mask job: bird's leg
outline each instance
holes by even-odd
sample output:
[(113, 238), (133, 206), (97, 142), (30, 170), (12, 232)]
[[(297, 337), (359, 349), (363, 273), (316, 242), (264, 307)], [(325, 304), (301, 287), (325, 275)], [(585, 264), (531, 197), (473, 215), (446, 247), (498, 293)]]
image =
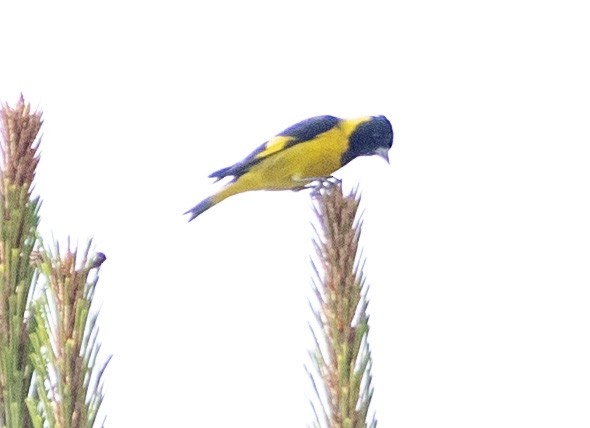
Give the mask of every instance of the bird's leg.
[(302, 183), (303, 185), (292, 188), (293, 191), (300, 191), (306, 189), (312, 189), (312, 196), (317, 196), (323, 189), (327, 189), (333, 186), (341, 185), (341, 180), (337, 178), (332, 176), (327, 177), (308, 177), (304, 179), (293, 177), (292, 178), (293, 181)]
[(324, 181), (324, 185), (325, 183), (326, 187), (334, 186), (338, 186), (342, 184), (342, 180), (337, 178), (333, 176), (328, 176)]
[(292, 177), (293, 182), (301, 183), (301, 185), (293, 188), (290, 190), (296, 191), (300, 191), (306, 189), (316, 189), (317, 187), (321, 187), (323, 182), (334, 177), (308, 177), (304, 178), (296, 177)]
[(302, 184), (300, 186), (292, 187), (291, 190), (297, 192), (309, 188), (310, 184), (314, 179), (304, 178), (303, 178), (296, 176), (292, 176), (291, 179), (293, 182)]

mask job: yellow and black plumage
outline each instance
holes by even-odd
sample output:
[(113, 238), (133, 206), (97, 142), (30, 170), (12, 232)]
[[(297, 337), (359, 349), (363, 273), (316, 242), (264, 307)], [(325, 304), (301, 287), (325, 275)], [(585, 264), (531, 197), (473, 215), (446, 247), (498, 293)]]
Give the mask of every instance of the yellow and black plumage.
[(330, 177), (334, 172), (359, 156), (379, 155), (388, 161), (388, 151), (393, 143), (393, 132), (391, 124), (385, 116), (369, 116), (353, 119), (343, 119), (331, 116), (319, 116), (304, 120), (286, 129), (260, 146), (240, 162), (212, 173), (209, 177), (219, 180), (229, 176), (233, 177), (232, 181), (217, 193), (206, 199), (185, 213), (190, 215), (189, 222), (208, 209), (232, 195), (253, 190), (300, 190), (315, 181)]

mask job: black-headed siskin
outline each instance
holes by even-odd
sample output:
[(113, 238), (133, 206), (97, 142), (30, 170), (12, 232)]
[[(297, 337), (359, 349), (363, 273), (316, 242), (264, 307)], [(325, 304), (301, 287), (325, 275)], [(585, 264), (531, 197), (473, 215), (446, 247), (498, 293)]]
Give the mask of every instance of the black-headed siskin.
[(190, 214), (189, 222), (208, 209), (229, 197), (239, 193), (255, 190), (299, 190), (316, 181), (328, 178), (336, 171), (358, 156), (378, 155), (388, 161), (388, 152), (393, 143), (393, 129), (388, 119), (384, 116), (369, 116), (353, 119), (343, 119), (327, 115), (310, 118), (291, 126), (263, 144), (240, 162), (212, 173), (209, 177), (220, 180), (226, 177), (233, 177), (231, 182), (215, 194), (204, 200), (184, 214)]

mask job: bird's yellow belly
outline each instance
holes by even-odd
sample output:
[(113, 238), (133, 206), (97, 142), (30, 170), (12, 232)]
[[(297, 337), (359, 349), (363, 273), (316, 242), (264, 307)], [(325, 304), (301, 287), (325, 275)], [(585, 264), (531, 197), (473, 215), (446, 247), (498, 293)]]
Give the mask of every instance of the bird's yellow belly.
[(305, 147), (305, 143), (279, 153), (265, 160), (264, 164), (256, 165), (247, 173), (242, 178), (248, 178), (253, 186), (260, 189), (288, 189), (300, 187), (320, 177), (327, 177), (340, 168), (340, 153), (331, 151), (321, 150), (314, 150), (316, 147)]

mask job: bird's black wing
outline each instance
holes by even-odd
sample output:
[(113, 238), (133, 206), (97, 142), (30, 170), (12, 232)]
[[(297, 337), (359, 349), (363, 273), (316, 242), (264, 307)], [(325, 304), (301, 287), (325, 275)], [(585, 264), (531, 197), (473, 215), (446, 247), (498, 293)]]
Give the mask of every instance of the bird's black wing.
[(235, 179), (247, 172), (251, 167), (271, 155), (303, 142), (309, 141), (321, 134), (328, 131), (338, 125), (340, 119), (333, 116), (324, 115), (310, 118), (302, 121), (286, 129), (260, 146), (244, 159), (240, 162), (212, 173), (208, 177), (219, 179), (234, 175)]

